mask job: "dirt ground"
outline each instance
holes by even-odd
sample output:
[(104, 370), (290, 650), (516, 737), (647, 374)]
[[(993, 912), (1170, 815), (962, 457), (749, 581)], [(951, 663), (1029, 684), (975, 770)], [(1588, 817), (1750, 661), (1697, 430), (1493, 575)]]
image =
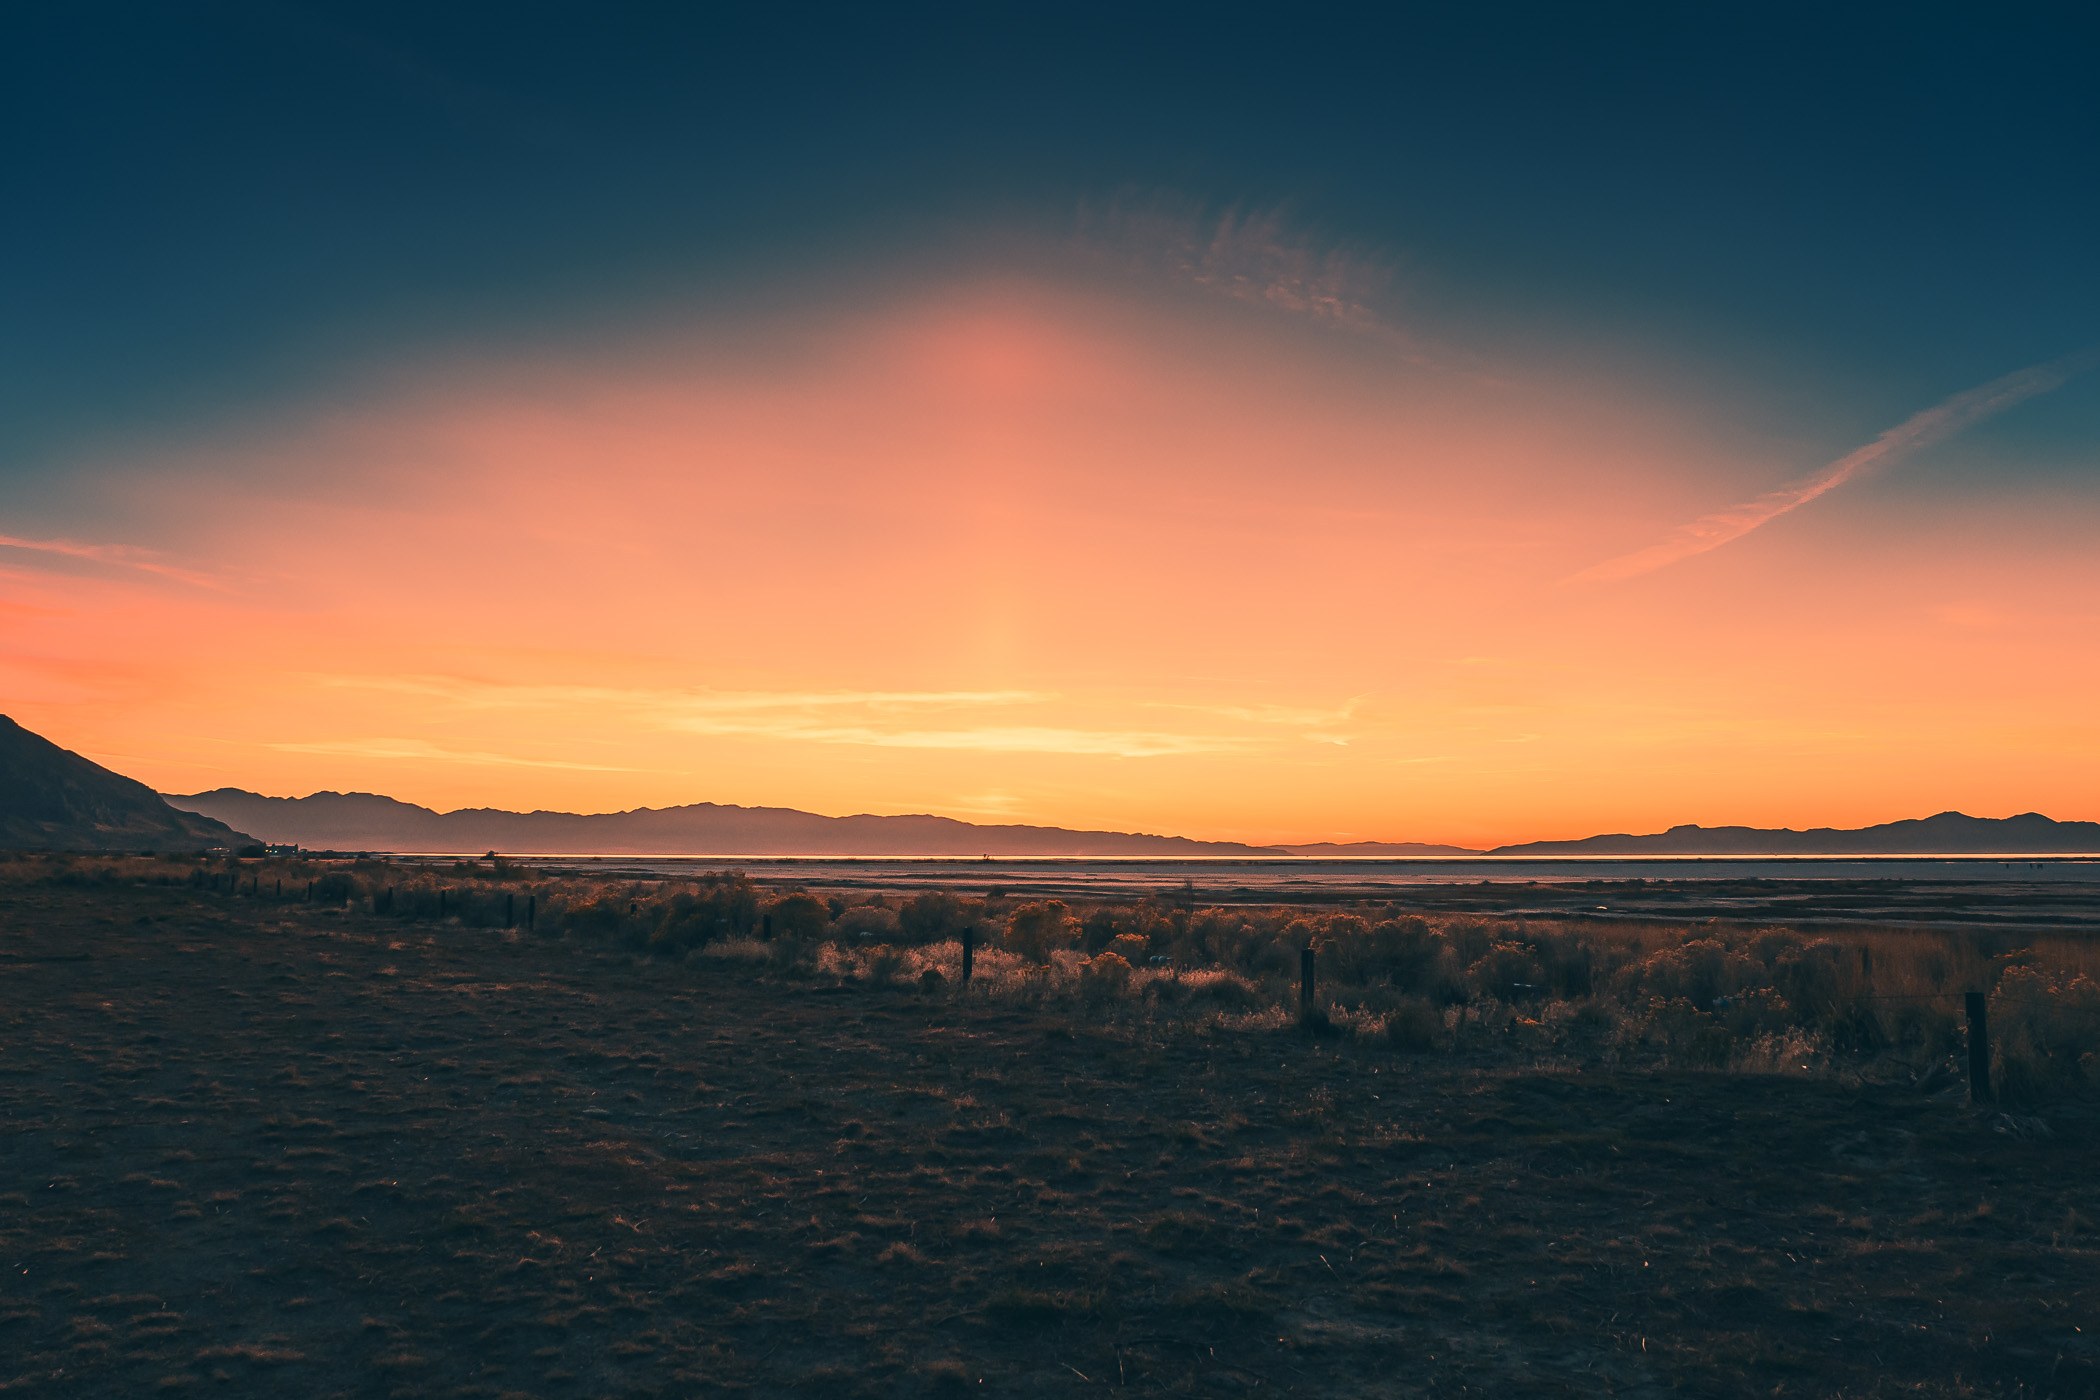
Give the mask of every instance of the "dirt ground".
[(598, 949), (173, 889), (20, 887), (0, 891), (0, 1392), (100, 1396), (154, 1393), (441, 1396), (1070, 1394), (1106, 1388), (1139, 1394), (2091, 1396), (2100, 1390), (2100, 1127), (2070, 1108), (2045, 1113), (2053, 1138), (2025, 1141), (1960, 1096), (1842, 1078), (1612, 1072), (1413, 1056), (1283, 1032), (1231, 1037), (1135, 1027), (902, 987), (827, 985), (715, 959), (654, 965)]

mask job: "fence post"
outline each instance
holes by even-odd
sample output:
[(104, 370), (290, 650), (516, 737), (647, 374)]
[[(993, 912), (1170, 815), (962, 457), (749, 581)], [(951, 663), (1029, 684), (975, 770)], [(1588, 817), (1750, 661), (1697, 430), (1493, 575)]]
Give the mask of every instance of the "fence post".
[(506, 893), (506, 928), (515, 927), (515, 911), (514, 907), (515, 899), (514, 893)]
[(1315, 951), (1309, 943), (1301, 952), (1300, 1015), (1307, 1018), (1312, 1014), (1315, 1003)]
[(526, 923), (528, 933), (533, 931), (536, 918), (536, 895), (528, 895)]
[(961, 936), (962, 959), (961, 966), (961, 984), (966, 987), (971, 979), (973, 971), (976, 931), (973, 925), (964, 929)]
[(1993, 1101), (1990, 1073), (1990, 1053), (1987, 1022), (1987, 999), (1983, 992), (1970, 992), (1965, 994), (1968, 1029), (1970, 1096), (1973, 1103), (1988, 1103)]
[(275, 882), (275, 887), (274, 898), (282, 900), (282, 879), (278, 878)]
[(307, 883), (305, 895), (305, 902), (312, 902), (314, 890), (314, 881), (310, 879)]

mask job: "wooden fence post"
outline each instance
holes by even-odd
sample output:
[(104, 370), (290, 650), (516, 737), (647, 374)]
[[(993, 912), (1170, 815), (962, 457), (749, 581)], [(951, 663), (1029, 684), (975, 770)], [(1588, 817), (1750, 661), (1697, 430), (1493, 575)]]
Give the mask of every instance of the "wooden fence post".
[(1990, 1073), (1990, 1053), (1987, 1022), (1987, 999), (1983, 992), (1970, 992), (1965, 994), (1968, 1029), (1970, 1096), (1973, 1103), (1988, 1103), (1993, 1101)]
[(514, 907), (515, 899), (514, 893), (506, 892), (506, 911), (505, 916), (507, 929), (515, 926), (515, 911)]
[(1300, 1013), (1302, 1017), (1311, 1017), (1315, 1003), (1315, 951), (1309, 943), (1301, 952)]
[(313, 898), (314, 888), (315, 881), (309, 880), (307, 883), (305, 895), (305, 902), (311, 903)]
[(973, 974), (974, 954), (976, 939), (976, 931), (973, 925), (964, 929), (961, 936), (961, 983), (966, 988)]

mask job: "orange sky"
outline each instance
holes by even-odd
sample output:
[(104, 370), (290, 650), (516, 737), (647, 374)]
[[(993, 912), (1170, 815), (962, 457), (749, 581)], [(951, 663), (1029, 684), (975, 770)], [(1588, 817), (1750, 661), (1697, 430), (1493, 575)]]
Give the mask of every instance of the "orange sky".
[(163, 789), (372, 790), (431, 805), (602, 810), (709, 800), (837, 812), (916, 812), (1253, 840), (1405, 839), (1485, 844), (1675, 824), (1856, 825), (1943, 810), (2100, 817), (2100, 580), (2088, 504), (2036, 494), (1906, 490), (1900, 473), (1849, 485), (1728, 545), (1633, 579), (1566, 581), (1859, 446), (1746, 427), (1740, 411), (1689, 401), (1583, 358), (1440, 353), (1373, 326), (1337, 326), (1260, 307), (1045, 276), (918, 282), (849, 307), (708, 320), (589, 353), (489, 355), (424, 366), (184, 442), (112, 451), (74, 471), (69, 491), (0, 523), (0, 697), (24, 725)]

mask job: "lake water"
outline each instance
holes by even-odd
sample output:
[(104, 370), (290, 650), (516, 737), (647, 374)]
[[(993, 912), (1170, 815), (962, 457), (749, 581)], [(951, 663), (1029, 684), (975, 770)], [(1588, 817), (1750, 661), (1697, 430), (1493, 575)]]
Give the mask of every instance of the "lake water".
[(1235, 893), (1287, 902), (1296, 897), (1323, 897), (1434, 885), (1565, 884), (1593, 881), (1877, 881), (1974, 884), (2100, 883), (2100, 856), (2061, 856), (1517, 858), (1507, 857), (1137, 859), (1035, 858), (1008, 859), (598, 856), (570, 854), (512, 858), (544, 869), (677, 877), (734, 868), (771, 883), (787, 880), (854, 887), (939, 888), (980, 895), (994, 889), (1129, 897), (1192, 890), (1199, 896)]

